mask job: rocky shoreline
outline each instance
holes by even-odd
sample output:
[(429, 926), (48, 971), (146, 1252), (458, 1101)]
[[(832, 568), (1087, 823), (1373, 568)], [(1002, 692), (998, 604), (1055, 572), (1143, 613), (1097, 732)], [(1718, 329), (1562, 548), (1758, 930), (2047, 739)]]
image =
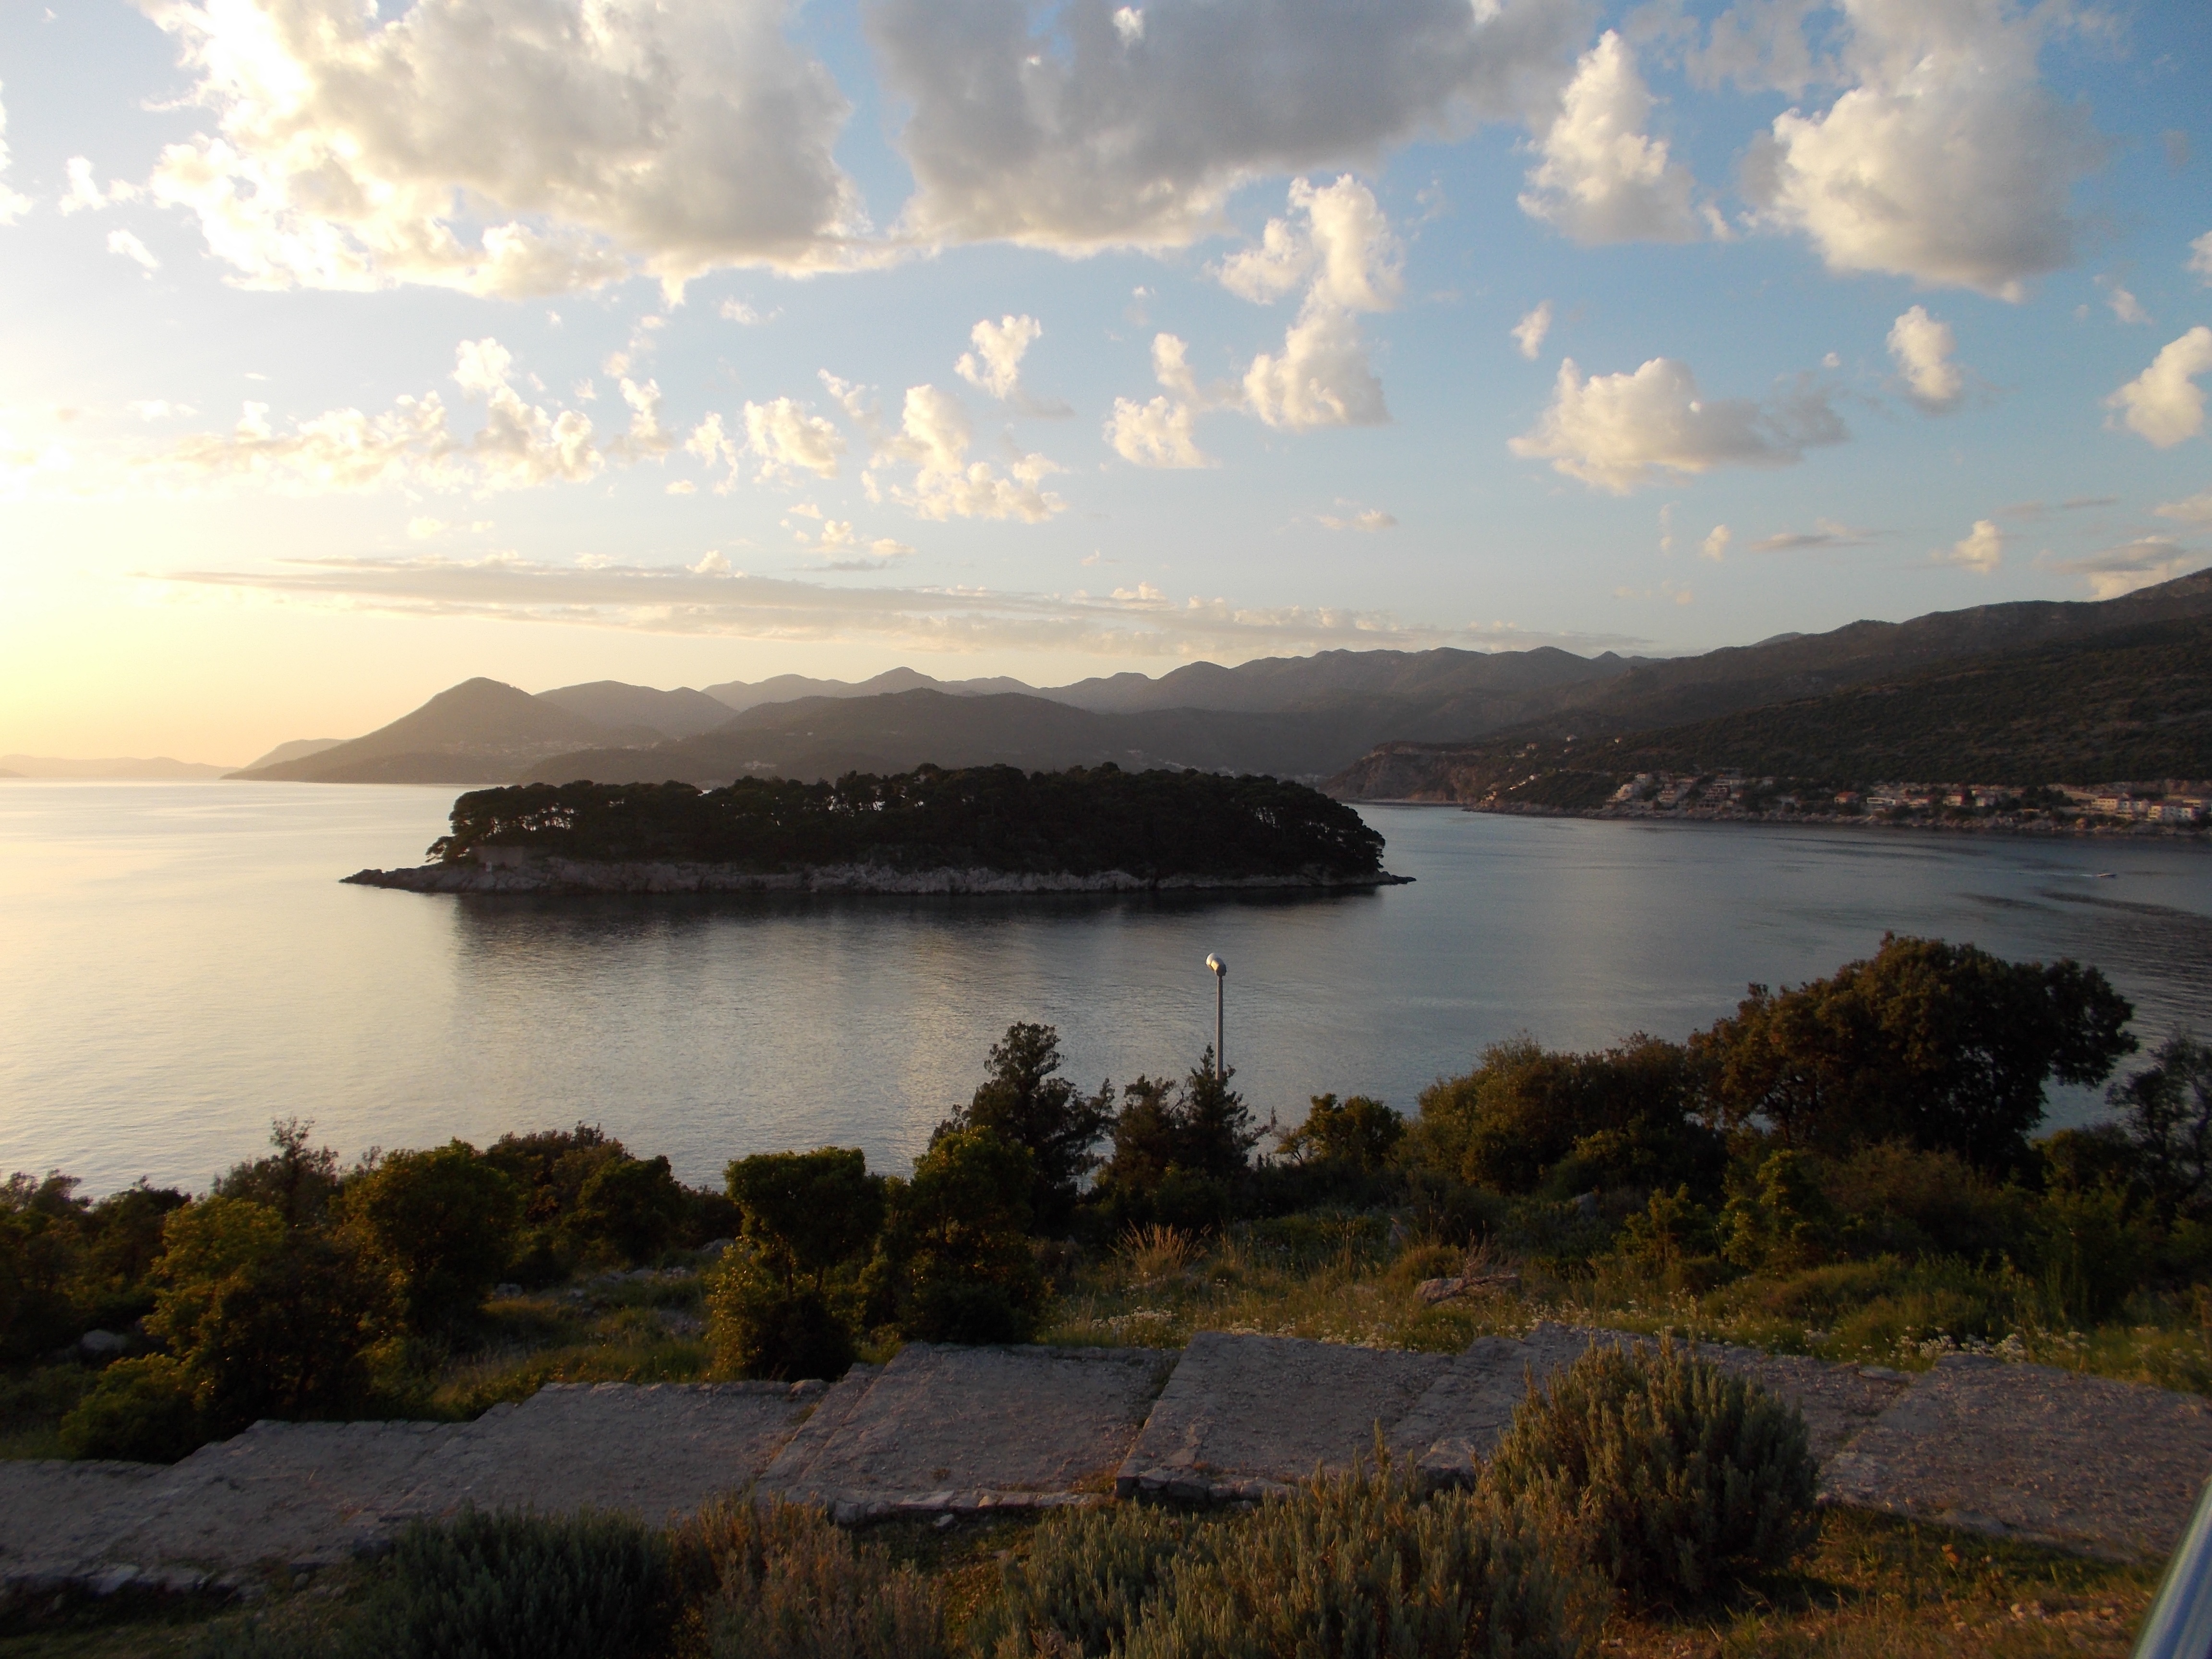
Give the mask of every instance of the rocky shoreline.
[(1409, 883), (1413, 878), (1379, 872), (1355, 878), (1319, 872), (1236, 878), (1184, 874), (1150, 878), (1116, 870), (1081, 876), (1072, 872), (1024, 872), (945, 866), (909, 871), (871, 863), (811, 866), (795, 871), (767, 872), (727, 864), (687, 862), (611, 863), (544, 858), (439, 863), (395, 870), (365, 869), (342, 879), (349, 884), (423, 893), (536, 896), (704, 894), (765, 892), (862, 895), (1029, 895), (1368, 889)]
[(2145, 823), (2084, 823), (2014, 817), (1966, 820), (1909, 819), (1902, 821), (1867, 814), (1797, 812), (1752, 813), (1698, 806), (1656, 810), (1638, 804), (1571, 809), (1516, 802), (1472, 803), (1415, 799), (1390, 801), (1377, 799), (1358, 804), (1434, 805), (1490, 815), (1668, 823), (1686, 823), (1775, 826), (1840, 827), (1885, 831), (2137, 841), (2155, 839), (2212, 844), (2212, 836), (2201, 827)]

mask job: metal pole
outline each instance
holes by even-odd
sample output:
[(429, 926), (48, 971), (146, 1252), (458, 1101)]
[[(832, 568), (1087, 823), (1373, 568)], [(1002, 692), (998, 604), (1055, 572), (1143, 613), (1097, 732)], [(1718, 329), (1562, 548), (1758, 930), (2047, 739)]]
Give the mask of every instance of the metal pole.
[(1214, 1052), (1217, 1082), (1225, 1082), (1225, 1068), (1224, 1010), (1226, 963), (1216, 955), (1209, 953), (1206, 966), (1215, 975), (1217, 986), (1216, 1038)]
[(2212, 1481), (2203, 1489), (2190, 1522), (2169, 1563), (2156, 1596), (2145, 1618), (2134, 1650), (2135, 1659), (2197, 1659), (2212, 1647)]

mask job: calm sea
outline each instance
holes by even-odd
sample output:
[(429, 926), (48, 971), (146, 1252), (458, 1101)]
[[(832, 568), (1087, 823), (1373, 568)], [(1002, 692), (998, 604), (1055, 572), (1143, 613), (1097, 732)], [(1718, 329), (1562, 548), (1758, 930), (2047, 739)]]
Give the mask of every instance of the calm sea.
[[(272, 1116), (299, 1114), (344, 1154), (588, 1120), (702, 1182), (735, 1154), (830, 1143), (862, 1146), (878, 1168), (903, 1168), (946, 1110), (972, 1091), (990, 1042), (1017, 1018), (1054, 1023), (1083, 1083), (1188, 1068), (1212, 1034), (1212, 951), (1228, 960), (1228, 1055), (1255, 1108), (1295, 1123), (1313, 1092), (1370, 1092), (1408, 1109), (1420, 1087), (1520, 1030), (1554, 1045), (1598, 1046), (1638, 1029), (1676, 1037), (1729, 1011), (1747, 981), (1796, 982), (1874, 950), (1886, 928), (1973, 942), (2011, 957), (2070, 956), (2098, 964), (2135, 1002), (2147, 1042), (2184, 1023), (2212, 1032), (2212, 854), (2203, 848), (1850, 831), (1511, 819), (1416, 807), (1368, 809), (1407, 886), (1362, 895), (1206, 900), (805, 898), (458, 900), (342, 886), (352, 869), (414, 862), (444, 825), (451, 790), (242, 784), (120, 785), (0, 782), (0, 1170), (63, 1169), (102, 1191), (141, 1176), (194, 1187), (261, 1145)], [(2063, 1120), (2094, 1109), (2086, 1094), (2059, 1103)]]

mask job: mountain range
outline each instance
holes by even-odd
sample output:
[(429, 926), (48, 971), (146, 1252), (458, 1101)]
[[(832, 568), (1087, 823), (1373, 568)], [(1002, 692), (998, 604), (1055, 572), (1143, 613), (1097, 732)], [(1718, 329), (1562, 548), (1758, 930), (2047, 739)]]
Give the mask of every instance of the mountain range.
[(1464, 744), (1508, 734), (1540, 744), (1656, 732), (1911, 680), (1954, 665), (2058, 652), (2148, 627), (2212, 617), (2212, 570), (2101, 602), (2016, 602), (1790, 636), (1673, 659), (1583, 657), (1547, 647), (1522, 652), (1334, 651), (1224, 666), (1192, 663), (1156, 678), (1130, 672), (1043, 690), (1005, 678), (945, 682), (903, 667), (857, 684), (789, 676), (665, 691), (604, 680), (532, 695), (489, 679), (466, 680), (381, 729), (344, 743), (287, 745), (234, 776), (290, 781), (476, 784), (532, 780), (724, 781), (743, 775), (831, 778), (844, 772), (1006, 763), (1036, 769), (1113, 760), (1126, 769), (1166, 765), (1319, 779), (1348, 769), (1380, 744)]

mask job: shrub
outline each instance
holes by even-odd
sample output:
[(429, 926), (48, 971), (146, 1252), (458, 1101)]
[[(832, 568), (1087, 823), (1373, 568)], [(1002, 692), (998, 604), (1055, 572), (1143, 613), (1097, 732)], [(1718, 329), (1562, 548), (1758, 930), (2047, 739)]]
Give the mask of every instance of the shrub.
[(687, 1632), (711, 1659), (936, 1659), (945, 1651), (943, 1612), (935, 1587), (909, 1565), (893, 1565), (881, 1549), (856, 1544), (815, 1509), (740, 1501), (712, 1505), (677, 1529), (672, 1539), (677, 1575), (692, 1607)]
[(1034, 1529), (1027, 1558), (1003, 1564), (999, 1595), (979, 1612), (967, 1631), (969, 1649), (983, 1659), (1030, 1659), (1041, 1653), (1065, 1659), (1103, 1659), (1125, 1636), (1171, 1560), (1191, 1544), (1199, 1528), (1192, 1520), (1150, 1506), (1118, 1504), (1095, 1510), (1061, 1510)]
[(360, 1659), (627, 1659), (660, 1652), (675, 1618), (675, 1589), (667, 1536), (624, 1516), (589, 1512), (558, 1516), (466, 1511), (448, 1522), (414, 1522), (401, 1534), (377, 1586), (368, 1598), (340, 1650)]
[(1816, 1468), (1800, 1414), (1741, 1377), (1729, 1376), (1662, 1339), (1656, 1352), (1596, 1346), (1523, 1403), (1492, 1458), (1490, 1477), (1506, 1495), (1554, 1504), (1575, 1528), (1589, 1559), (1637, 1603), (1692, 1601), (1711, 1595), (1733, 1573), (1781, 1567), (1813, 1537)]
[(1451, 1656), (1486, 1652), (1566, 1658), (1594, 1638), (1602, 1592), (1522, 1506), (1501, 1506), (1491, 1492), (1451, 1492), (1423, 1501), (1406, 1478), (1358, 1468), (1322, 1480), (1209, 1534), (1206, 1547), (1169, 1562), (1157, 1593), (1139, 1608), (1121, 1652), (1130, 1659), (1273, 1659), (1278, 1655)]
[(602, 1161), (584, 1182), (566, 1224), (573, 1235), (584, 1242), (607, 1246), (629, 1264), (648, 1261), (670, 1247), (686, 1226), (690, 1206), (685, 1191), (673, 1177), (669, 1161), (664, 1155), (647, 1160), (622, 1156)]
[(884, 1182), (867, 1173), (862, 1151), (827, 1146), (812, 1152), (759, 1155), (733, 1161), (726, 1170), (727, 1191), (743, 1217), (744, 1235), (766, 1267), (790, 1284), (804, 1274), (821, 1288), (830, 1271), (866, 1253), (883, 1222)]
[(1841, 1241), (1852, 1254), (1953, 1255), (1973, 1259), (2017, 1250), (2027, 1234), (2026, 1196), (2015, 1187), (2001, 1188), (1953, 1152), (1920, 1150), (1903, 1142), (1887, 1141), (1865, 1146), (1818, 1171), (1819, 1184), (1836, 1212), (1845, 1218)]
[(425, 1331), (449, 1325), (475, 1311), (508, 1265), (521, 1218), (521, 1200), (513, 1181), (465, 1143), (455, 1139), (444, 1147), (392, 1154), (349, 1184), (343, 1198), (349, 1221), (377, 1256), (391, 1265), (410, 1322)]
[(2142, 1177), (2167, 1214), (2178, 1212), (2201, 1219), (2212, 1209), (2212, 1048), (2183, 1031), (2167, 1039), (2154, 1054), (2152, 1065), (2110, 1090), (2109, 1102), (2122, 1113), (2119, 1132), (2134, 1152)]
[(52, 1173), (43, 1180), (19, 1171), (0, 1185), (0, 1358), (25, 1358), (66, 1342), (76, 1334), (68, 1284), (81, 1258), (85, 1202), (73, 1196), (77, 1180)]
[(1365, 1096), (1354, 1096), (1340, 1103), (1334, 1092), (1311, 1097), (1309, 1115), (1302, 1125), (1279, 1137), (1280, 1151), (1289, 1159), (1300, 1164), (1335, 1164), (1364, 1174), (1372, 1173), (1387, 1164), (1405, 1133), (1406, 1121), (1402, 1115), (1382, 1102)]
[(1772, 1152), (1759, 1164), (1747, 1186), (1730, 1197), (1723, 1214), (1723, 1254), (1729, 1261), (1745, 1268), (1792, 1272), (1817, 1263), (1829, 1257), (1836, 1240), (1837, 1221), (1833, 1208), (1814, 1177), (1814, 1164), (1803, 1154), (1786, 1149)]
[(167, 1355), (119, 1360), (105, 1368), (92, 1390), (63, 1417), (58, 1431), (64, 1448), (71, 1457), (173, 1463), (208, 1439), (195, 1398), (193, 1380), (185, 1366)]
[(940, 1130), (907, 1183), (890, 1182), (881, 1250), (870, 1271), (873, 1298), (908, 1339), (969, 1343), (1013, 1341), (1027, 1338), (1044, 1291), (1026, 1235), (1033, 1172), (1029, 1153), (987, 1130)]
[(836, 1378), (850, 1367), (856, 1350), (854, 1332), (823, 1290), (805, 1282), (794, 1284), (769, 1271), (747, 1249), (727, 1250), (708, 1279), (708, 1342), (717, 1371), (726, 1375), (775, 1379)]
[(292, 1116), (272, 1123), (270, 1141), (275, 1154), (237, 1164), (214, 1182), (210, 1195), (252, 1201), (274, 1210), (292, 1227), (321, 1225), (339, 1186), (337, 1155), (331, 1148), (308, 1146), (313, 1125)]
[(1124, 1088), (1124, 1105), (1114, 1121), (1111, 1153), (1098, 1177), (1095, 1196), (1115, 1227), (1158, 1220), (1192, 1230), (1216, 1226), (1227, 1218), (1241, 1186), (1250, 1179), (1249, 1152), (1261, 1134), (1241, 1096), (1229, 1087), (1227, 1079), (1215, 1077), (1211, 1048), (1179, 1085), (1141, 1076)]

